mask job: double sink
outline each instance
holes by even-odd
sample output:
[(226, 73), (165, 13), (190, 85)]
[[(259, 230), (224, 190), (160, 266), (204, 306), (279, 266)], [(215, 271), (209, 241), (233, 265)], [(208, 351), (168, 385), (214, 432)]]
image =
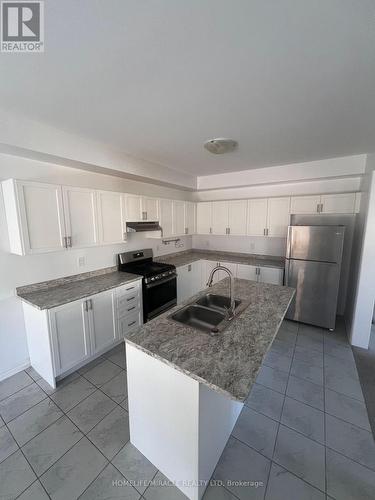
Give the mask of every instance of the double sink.
[(230, 323), (236, 317), (250, 304), (239, 299), (235, 299), (235, 313), (233, 318), (229, 317), (230, 297), (209, 293), (192, 303), (185, 306), (169, 316), (170, 319), (199, 330), (210, 334), (214, 336), (225, 329)]

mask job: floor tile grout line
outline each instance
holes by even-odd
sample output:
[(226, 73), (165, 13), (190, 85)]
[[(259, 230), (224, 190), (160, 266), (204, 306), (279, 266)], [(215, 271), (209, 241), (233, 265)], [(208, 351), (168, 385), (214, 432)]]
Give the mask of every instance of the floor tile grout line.
[[(6, 424), (10, 423), (17, 419), (19, 417), (20, 417), (36, 406), (44, 401), (49, 397), (48, 394), (45, 393), (45, 397), (36, 403), (31, 406), (26, 410), (21, 413), (7, 422), (6, 423), (3, 417), (2, 417), (5, 423)], [(1, 417), (1, 412), (0, 415)]]
[(44, 487), (44, 486), (39, 479), (38, 477), (36, 480), (32, 482), (29, 486), (18, 495), (15, 498), (15, 500), (19, 499), (21, 495), (22, 495), (30, 488), (36, 483), (39, 483), (46, 494), (49, 500), (51, 497), (47, 492)]
[[(285, 389), (284, 399), (283, 400), (280, 415), (280, 420), (278, 423), (275, 439), (272, 454), (270, 461), (269, 469), (267, 479), (267, 480), (264, 497), (265, 495), (266, 497), (271, 473), (273, 459), (275, 452), (277, 442), (279, 433), (280, 426), (281, 424), (280, 423), (282, 416), (284, 408), (286, 396), (286, 393), (290, 375), (290, 373), (292, 366), (294, 358), (294, 354), (296, 346), (296, 343), (293, 349), (292, 362), (291, 362), (287, 381)], [(297, 331), (296, 342), (297, 342), (298, 337), (299, 327), (298, 325)]]
[[(126, 444), (130, 443), (130, 439), (119, 451), (112, 459), (110, 462), (117, 471), (118, 471), (130, 484), (131, 480), (127, 478), (127, 477), (113, 462), (114, 459), (118, 456), (126, 445)], [(132, 484), (132, 486), (136, 491), (143, 498), (144, 493), (147, 491), (148, 487), (148, 485), (146, 488), (143, 494), (134, 486)], [(155, 477), (156, 475), (159, 471), (153, 463), (152, 465), (157, 469), (155, 473), (150, 481), (152, 481)]]
[[(0, 398), (0, 403), (1, 403), (6, 399), (14, 395), (28, 387), (34, 383), (36, 383), (36, 381), (34, 381), (28, 374), (26, 375), (30, 378), (31, 382), (26, 385), (20, 389), (19, 389), (5, 397), (1, 399)], [(25, 372), (25, 370), (21, 370), (20, 372), (17, 372), (17, 374), (20, 373)], [(8, 379), (4, 379), (4, 380), (0, 382), (0, 385), (3, 381), (4, 382)], [(12, 378), (10, 377), (9, 377), (7, 378)]]

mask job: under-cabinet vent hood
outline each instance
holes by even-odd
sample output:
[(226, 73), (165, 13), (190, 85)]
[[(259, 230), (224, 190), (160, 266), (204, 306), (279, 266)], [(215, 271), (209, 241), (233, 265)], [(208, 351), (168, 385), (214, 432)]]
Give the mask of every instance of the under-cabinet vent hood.
[(141, 232), (152, 232), (156, 231), (161, 232), (162, 230), (161, 226), (160, 226), (158, 221), (148, 221), (142, 222), (144, 221), (140, 222), (127, 222), (126, 225), (126, 229), (128, 233)]

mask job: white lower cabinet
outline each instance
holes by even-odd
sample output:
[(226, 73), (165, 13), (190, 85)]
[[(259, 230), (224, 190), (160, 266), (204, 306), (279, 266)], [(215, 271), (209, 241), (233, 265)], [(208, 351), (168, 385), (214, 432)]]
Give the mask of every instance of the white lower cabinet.
[(283, 283), (284, 270), (282, 269), (267, 267), (259, 267), (258, 276), (258, 281), (260, 282), (279, 285), (282, 285)]
[(87, 301), (90, 330), (91, 348), (91, 353), (95, 354), (112, 345), (116, 340), (115, 313), (115, 297), (113, 291), (110, 290), (91, 297)]
[(185, 265), (177, 268), (177, 302), (178, 304), (186, 300), (197, 293), (202, 289), (201, 277), (202, 273), (202, 261), (197, 261), (190, 264)]
[(126, 334), (142, 324), (142, 288), (141, 279), (123, 286), (103, 292), (47, 310), (40, 310), (29, 304), (23, 303), (25, 322), (31, 365), (53, 388), (56, 384), (56, 377), (61, 377), (78, 368), (111, 348), (122, 340)]
[(90, 328), (86, 308), (86, 300), (80, 300), (60, 306), (49, 311), (49, 315), (53, 350), (54, 354), (55, 375), (59, 375), (69, 370), (75, 366), (81, 363), (90, 356), (91, 351), (90, 340)]
[(257, 269), (259, 269), (255, 266), (243, 264), (238, 264), (237, 271), (237, 278), (250, 280), (257, 281)]

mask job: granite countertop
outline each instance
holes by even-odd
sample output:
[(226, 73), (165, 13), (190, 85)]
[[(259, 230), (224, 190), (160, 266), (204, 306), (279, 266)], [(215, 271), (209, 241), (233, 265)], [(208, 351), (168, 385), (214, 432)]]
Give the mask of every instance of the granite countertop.
[(141, 276), (133, 274), (111, 270), (110, 272), (103, 270), (100, 272), (86, 273), (87, 276), (78, 275), (28, 286), (17, 288), (17, 295), (24, 301), (41, 310), (49, 309), (108, 290), (112, 289), (142, 278)]
[[(280, 326), (294, 293), (294, 289), (282, 286), (261, 283), (235, 278), (235, 297), (250, 302), (248, 306), (226, 329), (214, 337), (185, 325), (176, 322), (168, 317), (186, 304), (196, 301), (198, 297), (207, 293), (207, 289), (158, 317), (126, 336), (126, 341), (150, 355), (233, 399), (243, 402), (247, 397), (256, 377), (264, 356), (272, 342)], [(210, 292), (228, 296), (229, 286), (228, 277), (213, 286)]]
[(284, 268), (285, 259), (283, 257), (259, 255), (240, 253), (217, 251), (196, 250), (194, 249), (157, 257), (153, 260), (174, 265), (177, 267), (185, 265), (201, 259), (206, 260), (221, 261), (265, 267)]

